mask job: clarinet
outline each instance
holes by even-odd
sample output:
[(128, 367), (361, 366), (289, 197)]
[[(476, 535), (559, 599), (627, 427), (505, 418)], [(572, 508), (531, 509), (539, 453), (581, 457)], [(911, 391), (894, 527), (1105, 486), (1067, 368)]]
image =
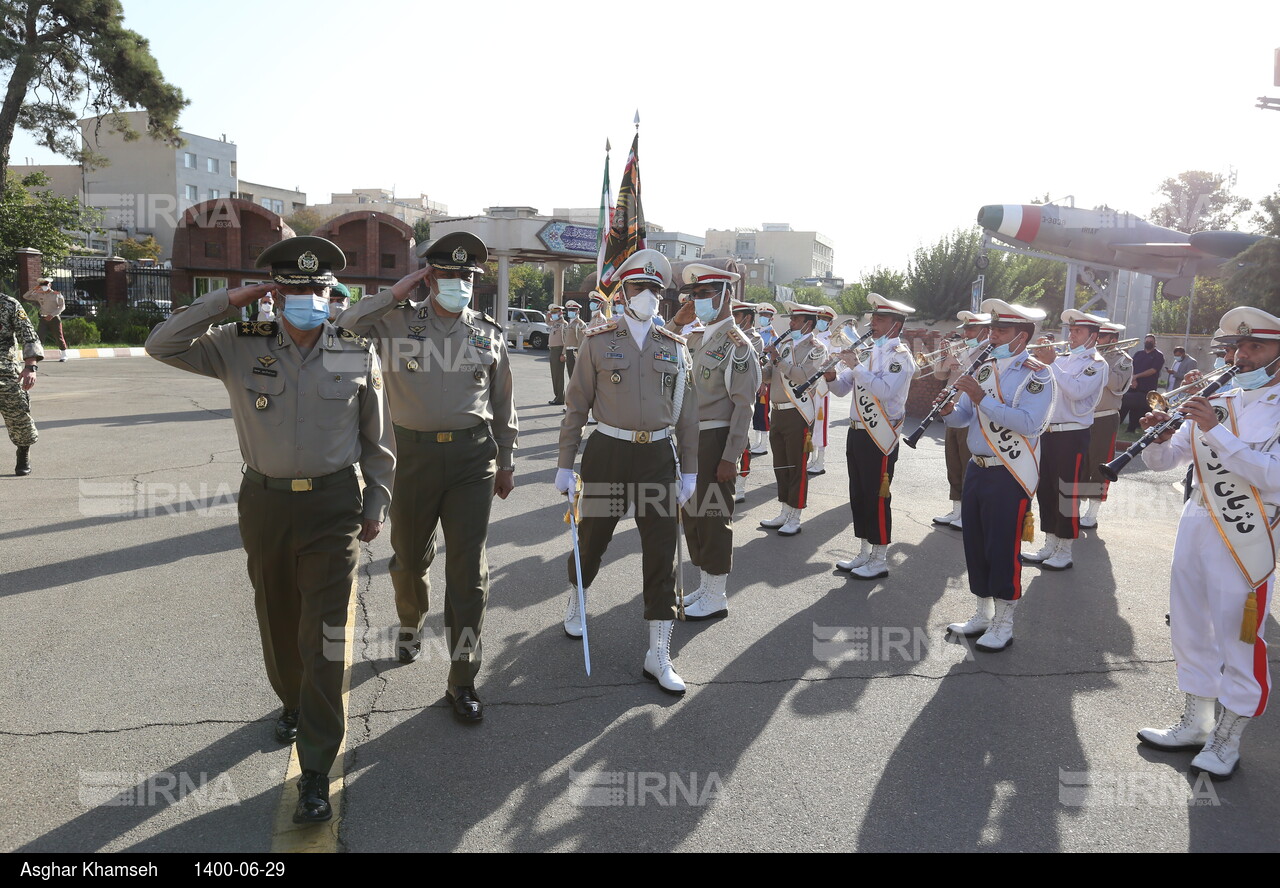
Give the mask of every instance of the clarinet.
[[(828, 372), (840, 364), (842, 359), (838, 354), (837, 356), (832, 357), (830, 361), (804, 383), (793, 387), (793, 393), (797, 398), (801, 398)], [(874, 338), (874, 333), (869, 330), (864, 334), (844, 352), (856, 351), (863, 347), (865, 343)]]
[[(1136, 457), (1166, 432), (1177, 430), (1186, 420), (1185, 414), (1178, 413), (1158, 425), (1151, 428), (1137, 441), (1121, 454), (1109, 462), (1099, 465), (1099, 473), (1110, 482), (1117, 481), (1119, 473)], [(1222, 388), (1241, 368), (1234, 364), (1231, 369), (1223, 372), (1221, 376), (1202, 390), (1197, 396), (1206, 398), (1210, 397)]]
[(936, 399), (933, 406), (920, 425), (911, 435), (903, 439), (903, 443), (915, 450), (920, 438), (928, 427), (936, 418), (945, 405), (951, 401), (957, 391), (957, 384), (960, 378), (970, 377), (975, 374), (981, 365), (987, 361), (995, 346), (991, 344), (987, 344), (963, 374)]

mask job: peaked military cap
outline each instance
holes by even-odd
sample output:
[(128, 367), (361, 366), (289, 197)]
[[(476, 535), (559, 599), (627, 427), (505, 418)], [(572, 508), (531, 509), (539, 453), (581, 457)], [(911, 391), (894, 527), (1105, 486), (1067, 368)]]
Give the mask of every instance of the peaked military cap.
[(331, 241), (317, 236), (298, 236), (283, 240), (262, 251), (254, 265), (259, 268), (269, 267), (275, 283), (284, 286), (299, 286), (316, 285), (331, 286), (337, 281), (332, 272), (346, 268), (346, 259), (341, 249)]
[(418, 255), (425, 257), (428, 263), (436, 269), (452, 271), (469, 271), (476, 273), (484, 273), (483, 263), (487, 261), (487, 247), (479, 237), (469, 232), (460, 231), (447, 234), (418, 248)]

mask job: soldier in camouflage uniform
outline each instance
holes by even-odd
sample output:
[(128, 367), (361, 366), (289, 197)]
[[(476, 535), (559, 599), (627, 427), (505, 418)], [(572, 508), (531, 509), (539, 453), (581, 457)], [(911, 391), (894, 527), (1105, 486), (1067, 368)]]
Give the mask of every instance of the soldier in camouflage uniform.
[[(29, 390), (35, 386), (38, 362), (43, 359), (44, 353), (36, 333), (20, 303), (12, 297), (0, 294), (0, 412), (11, 440), (17, 449), (15, 475), (28, 475), (32, 471), (29, 459), (29, 449), (38, 439), (38, 433), (30, 413)], [(20, 342), (22, 347), (22, 359), (18, 360), (17, 347)]]

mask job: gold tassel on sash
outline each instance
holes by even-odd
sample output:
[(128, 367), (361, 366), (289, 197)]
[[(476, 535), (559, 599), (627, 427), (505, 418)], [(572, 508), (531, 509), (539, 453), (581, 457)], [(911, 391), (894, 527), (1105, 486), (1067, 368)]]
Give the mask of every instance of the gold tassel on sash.
[(879, 491), (879, 498), (884, 499), (889, 497), (890, 493), (890, 477), (887, 472), (883, 473)]
[(805, 433), (803, 453), (808, 454), (814, 452), (815, 448), (812, 442), (812, 437), (811, 430), (807, 429)]
[(1257, 596), (1256, 590), (1251, 590), (1245, 604), (1239, 640), (1246, 644), (1253, 645), (1256, 641), (1256, 630), (1258, 623)]
[(1034, 514), (1029, 508), (1024, 519), (1022, 531), (1022, 541), (1028, 543), (1033, 543), (1035, 538), (1035, 531)]

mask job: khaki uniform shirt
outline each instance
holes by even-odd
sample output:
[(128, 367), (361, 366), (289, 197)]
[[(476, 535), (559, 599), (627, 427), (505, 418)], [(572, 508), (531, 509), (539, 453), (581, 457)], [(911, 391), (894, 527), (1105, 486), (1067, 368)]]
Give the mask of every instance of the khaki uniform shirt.
[(729, 318), (708, 328), (697, 331), (688, 338), (687, 343), (693, 362), (693, 382), (698, 391), (698, 414), (700, 423), (715, 423), (722, 427), (727, 424), (730, 432), (721, 459), (735, 464), (745, 449), (754, 411), (756, 393), (760, 385), (761, 373), (757, 354), (746, 335)]
[[(810, 334), (795, 342), (779, 338), (777, 345), (778, 362), (766, 361), (763, 370), (764, 382), (790, 383), (793, 387), (801, 385), (809, 380), (824, 367), (828, 359), (827, 350)], [(770, 404), (792, 404), (783, 386), (779, 384), (770, 386)]]
[[(17, 300), (0, 293), (0, 373), (15, 378), (21, 371), (19, 365), (32, 358), (37, 362), (43, 359), (44, 353), (37, 335), (25, 311)], [(18, 356), (18, 347), (21, 343), (21, 357)]]
[(1112, 350), (1104, 359), (1110, 369), (1106, 384), (1102, 388), (1101, 396), (1095, 409), (1095, 416), (1116, 413), (1120, 410), (1123, 396), (1127, 391), (1132, 380), (1133, 372), (1132, 356), (1122, 351)]
[[(643, 342), (636, 342), (625, 319), (619, 318), (588, 331), (579, 351), (577, 365), (566, 394), (566, 412), (560, 431), (558, 468), (572, 468), (589, 412), (600, 422), (628, 431), (655, 431), (675, 426), (677, 448), (682, 474), (696, 474), (699, 438), (697, 390), (689, 381), (690, 358), (683, 338), (652, 324)], [(686, 381), (681, 411), (677, 423), (673, 402), (678, 372), (684, 372)]]
[(23, 300), (37, 303), (39, 307), (39, 316), (44, 317), (60, 317), (65, 308), (65, 298), (61, 293), (55, 290), (44, 291), (37, 287), (29, 290), (23, 296)]
[(385, 366), (391, 414), (396, 425), (416, 431), (431, 432), (464, 430), (488, 422), (498, 449), (498, 467), (512, 467), (518, 436), (518, 422), (514, 404), (513, 379), (505, 338), (497, 322), (482, 313), (466, 308), (457, 319), (438, 314), (430, 297), (422, 303), (396, 302), (390, 289), (358, 301), (338, 316), (337, 325), (356, 334), (374, 336)]
[(565, 348), (574, 349), (580, 348), (583, 337), (587, 328), (586, 324), (579, 318), (576, 318), (571, 321), (566, 322), (563, 334), (563, 343)]
[(153, 329), (146, 343), (147, 354), (173, 367), (220, 379), (228, 391), (242, 457), (248, 467), (268, 477), (285, 479), (322, 477), (359, 463), (365, 484), (363, 514), (365, 519), (385, 521), (396, 462), (390, 446), (390, 419), (383, 395), (380, 363), (369, 342), (347, 335), (327, 321), (315, 346), (304, 356), (281, 323), (230, 323), (210, 329), (210, 324), (228, 313), (228, 290), (220, 289), (199, 298)]
[(550, 348), (563, 347), (564, 343), (564, 333), (566, 324), (563, 319), (557, 320), (552, 320), (548, 317), (549, 337), (549, 342), (548, 344)]

